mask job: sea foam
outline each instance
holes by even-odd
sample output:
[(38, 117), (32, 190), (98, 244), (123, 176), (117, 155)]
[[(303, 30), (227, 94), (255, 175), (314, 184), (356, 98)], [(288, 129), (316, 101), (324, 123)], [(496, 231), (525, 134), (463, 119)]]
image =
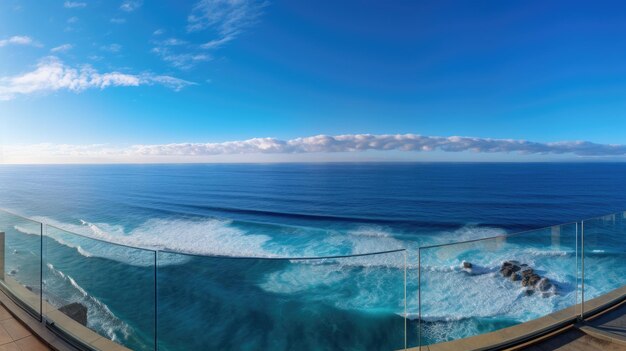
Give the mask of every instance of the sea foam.
[[(87, 309), (87, 319), (89, 327), (100, 331), (104, 333), (113, 340), (119, 340), (120, 336), (126, 339), (132, 332), (131, 327), (126, 323), (115, 316), (108, 306), (92, 295), (87, 292), (75, 279), (59, 270), (52, 264), (48, 262), (47, 267), (52, 276), (48, 275), (43, 283), (48, 287), (44, 290), (49, 294), (45, 298), (60, 305), (68, 302), (63, 300), (78, 301), (86, 305)], [(52, 290), (60, 296), (50, 296), (50, 290)], [(73, 294), (66, 289), (67, 286), (71, 286), (73, 290)]]

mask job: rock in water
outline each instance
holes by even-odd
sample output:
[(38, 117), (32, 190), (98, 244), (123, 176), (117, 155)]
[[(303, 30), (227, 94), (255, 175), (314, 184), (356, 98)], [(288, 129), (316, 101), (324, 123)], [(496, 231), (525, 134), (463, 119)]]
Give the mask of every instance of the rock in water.
[(519, 266), (517, 261), (504, 261), (499, 272), (505, 277), (511, 277), (513, 274), (521, 269), (521, 267)]
[(532, 286), (538, 285), (537, 284), (541, 279), (541, 277), (540, 276), (536, 274), (532, 274), (531, 276), (530, 274), (529, 283)]
[(503, 277), (508, 277), (512, 281), (517, 281), (521, 279), (521, 285), (526, 288), (524, 291), (525, 295), (529, 296), (534, 294), (535, 290), (541, 292), (541, 296), (546, 297), (551, 295), (554, 291), (549, 290), (554, 286), (547, 277), (542, 277), (538, 274), (527, 264), (521, 264), (517, 261), (512, 260), (508, 261), (503, 261), (500, 271)]
[(85, 326), (87, 325), (87, 307), (80, 303), (74, 302), (59, 308), (59, 312), (60, 311), (77, 322)]
[(550, 289), (551, 288), (551, 284), (548, 278), (542, 278), (539, 282), (537, 286), (540, 291), (544, 292)]
[(514, 272), (512, 268), (513, 267), (506, 266), (508, 267), (502, 267), (500, 271), (503, 276), (506, 277), (510, 277)]
[(532, 268), (528, 268), (524, 270), (521, 273), (522, 277), (525, 277), (533, 274), (534, 272)]

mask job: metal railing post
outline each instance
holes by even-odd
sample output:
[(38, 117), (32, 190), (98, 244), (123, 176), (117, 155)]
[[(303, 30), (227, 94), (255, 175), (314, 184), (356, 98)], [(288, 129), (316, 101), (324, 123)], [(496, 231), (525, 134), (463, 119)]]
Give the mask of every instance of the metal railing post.
[(579, 274), (580, 276), (579, 262), (580, 258), (578, 252), (579, 254), (579, 224), (577, 221), (575, 224), (575, 263), (576, 267), (575, 282), (575, 306), (578, 305), (579, 301)]
[(407, 321), (408, 317), (407, 310), (407, 252), (405, 249), (404, 254), (404, 348), (406, 351), (408, 345), (407, 340)]
[(584, 318), (584, 314), (585, 292), (585, 260), (584, 227), (584, 220), (581, 223), (581, 310), (580, 319), (583, 320)]
[(0, 280), (4, 281), (5, 277), (5, 234), (4, 232), (0, 232)]
[(44, 230), (44, 224), (40, 222), (40, 267), (39, 265), (40, 273), (40, 293), (39, 295), (40, 309), (39, 313), (40, 317), (40, 322), (44, 322), (43, 299), (44, 290), (43, 289), (43, 274), (44, 258), (43, 260), (44, 254), (43, 244)]
[(421, 248), (418, 248), (418, 339), (419, 351), (421, 351), (422, 341), (422, 317), (421, 294)]
[(154, 251), (154, 256), (154, 300), (155, 298), (154, 305), (155, 320), (154, 323), (154, 351), (158, 350), (158, 251)]

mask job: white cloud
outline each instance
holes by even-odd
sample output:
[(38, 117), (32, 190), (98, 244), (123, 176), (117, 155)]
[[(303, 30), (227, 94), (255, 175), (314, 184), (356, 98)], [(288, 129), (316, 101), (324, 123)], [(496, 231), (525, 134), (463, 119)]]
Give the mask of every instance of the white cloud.
[[(190, 69), (200, 62), (212, 61), (212, 55), (207, 54), (207, 50), (215, 50), (234, 39), (245, 29), (255, 22), (261, 13), (262, 9), (268, 3), (260, 0), (201, 0), (194, 5), (187, 19), (187, 32), (193, 32), (204, 31), (209, 32), (212, 39), (201, 44), (194, 43), (174, 38), (152, 42), (156, 45), (151, 51), (175, 67), (181, 69)], [(159, 28), (152, 34), (157, 36), (166, 32)]]
[(0, 78), (0, 100), (10, 100), (20, 95), (25, 95), (42, 92), (50, 92), (62, 90), (67, 90), (77, 93), (89, 89), (102, 89), (110, 87), (150, 85), (162, 85), (177, 91), (187, 86), (195, 84), (175, 77), (154, 75), (145, 73), (137, 75), (115, 72), (100, 73), (89, 65), (83, 65), (76, 68), (66, 65), (55, 57), (48, 57), (41, 60), (35, 70), (16, 76)]
[(72, 24), (78, 22), (78, 17), (74, 16), (72, 17), (70, 17), (67, 21), (68, 24)]
[(256, 21), (266, 3), (253, 0), (200, 0), (193, 8), (192, 12), (188, 17), (188, 23), (187, 28), (190, 32), (210, 29), (219, 34), (221, 38), (228, 37), (234, 37), (247, 27)]
[(142, 6), (142, 1), (138, 0), (124, 0), (120, 6), (120, 9), (127, 12), (131, 12), (136, 10), (137, 9)]
[(100, 47), (101, 50), (106, 51), (113, 53), (117, 53), (121, 50), (122, 46), (118, 44), (114, 43), (113, 44), (105, 45)]
[(232, 36), (228, 36), (220, 39), (212, 40), (201, 45), (201, 48), (206, 49), (212, 50), (216, 49), (229, 42), (233, 40), (235, 38)]
[(145, 74), (141, 76), (142, 83), (147, 84), (151, 84), (149, 85), (155, 84), (162, 85), (171, 89), (177, 92), (188, 86), (192, 85), (196, 85), (197, 83), (192, 82), (184, 80), (170, 76), (164, 75), (145, 75)]
[(251, 159), (260, 159), (260, 155), (283, 154), (312, 154), (357, 153), (373, 150), (380, 152), (396, 150), (415, 153), (436, 151), (445, 152), (510, 153), (530, 155), (535, 154), (546, 155), (550, 154), (559, 155), (565, 154), (581, 156), (626, 156), (626, 145), (617, 145), (599, 144), (581, 141), (569, 141), (549, 143), (530, 142), (522, 140), (461, 137), (456, 136), (450, 137), (423, 136), (412, 134), (380, 135), (365, 134), (351, 134), (334, 136), (322, 135), (284, 140), (273, 138), (256, 138), (240, 141), (232, 141), (216, 143), (186, 143), (151, 145), (135, 145), (124, 147), (104, 145), (38, 144), (33, 145), (5, 146), (5, 154), (8, 160), (26, 160), (35, 158), (77, 161), (84, 159), (94, 161), (106, 159), (118, 162), (149, 160), (156, 161), (160, 159), (178, 161), (199, 159), (207, 160), (206, 156), (216, 156), (229, 155), (236, 158), (247, 154), (258, 155)]
[(183, 45), (187, 43), (186, 41), (175, 38), (170, 38), (161, 42), (162, 45), (171, 46), (176, 46)]
[(201, 47), (205, 49), (215, 49), (236, 38), (244, 29), (248, 27), (256, 21), (266, 3), (253, 0), (202, 0), (195, 5), (191, 13), (188, 17), (188, 22), (187, 29), (191, 32), (203, 30), (211, 30), (216, 34), (216, 38), (204, 43)]
[(180, 69), (189, 69), (193, 67), (196, 63), (209, 61), (213, 58), (211, 56), (203, 53), (177, 53), (171, 50), (171, 49), (164, 45), (165, 46), (160, 46), (154, 47), (151, 51), (161, 57), (165, 61), (169, 63), (173, 66)]
[(186, 41), (176, 38), (169, 38), (162, 40), (156, 40), (152, 42), (156, 45), (151, 51), (166, 62), (179, 69), (189, 69), (193, 67), (198, 63), (208, 61), (212, 59), (212, 57), (204, 52), (196, 49)]
[(59, 46), (58, 46), (51, 49), (50, 51), (53, 53), (67, 52), (73, 48), (73, 45), (71, 44), (64, 44)]
[(64, 7), (67, 8), (83, 8), (87, 6), (88, 5), (84, 2), (66, 1), (64, 3)]
[(500, 153), (517, 152), (527, 154), (564, 154), (568, 153), (581, 156), (620, 155), (626, 155), (626, 145), (609, 145), (578, 141), (572, 142), (540, 143), (521, 140), (462, 137), (437, 137), (409, 134), (387, 135), (357, 134), (333, 136), (322, 135), (286, 140), (271, 138), (257, 138), (241, 141), (236, 141), (220, 143), (196, 143), (157, 145), (139, 145), (132, 148), (132, 152), (142, 155), (206, 155), (256, 153), (311, 153), (354, 152), (373, 150), (385, 151), (392, 150), (420, 152), (432, 151), (457, 152), (468, 151), (486, 153)]
[(1, 39), (0, 42), (0, 47), (2, 47), (10, 45), (37, 45), (33, 40), (33, 39), (27, 36), (13, 36), (7, 39)]

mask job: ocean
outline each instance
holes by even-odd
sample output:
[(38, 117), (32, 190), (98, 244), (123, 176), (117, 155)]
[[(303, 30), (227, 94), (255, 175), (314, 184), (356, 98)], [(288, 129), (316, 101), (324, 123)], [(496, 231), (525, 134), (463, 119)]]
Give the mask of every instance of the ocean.
[[(542, 228), (626, 210), (626, 163), (351, 163), (342, 164), (209, 164), (169, 165), (0, 165), (0, 208), (49, 224), (44, 242), (43, 295), (54, 306), (77, 300), (87, 306), (89, 327), (136, 350), (153, 349), (157, 341), (160, 350), (274, 350), (401, 349), (404, 345), (405, 327), (404, 312), (410, 317), (406, 324), (408, 346), (418, 344), (417, 314), (417, 252), (419, 246), (438, 245)], [(423, 251), (422, 343), (444, 341), (513, 325), (574, 304), (578, 296), (576, 262), (578, 225), (572, 224), (558, 228), (559, 245), (554, 246), (555, 228), (538, 230), (504, 244)], [(37, 237), (22, 235), (38, 229), (15, 223), (16, 219), (4, 214), (0, 220), (15, 249), (5, 268), (20, 282), (37, 286), (36, 272), (28, 260)], [(531, 265), (552, 281), (555, 287), (549, 296), (527, 296), (514, 284), (498, 278), (499, 262), (512, 258)], [(612, 243), (615, 252), (597, 248), (597, 270), (623, 263), (626, 239)], [(613, 275), (599, 277), (588, 284), (599, 292), (619, 285), (622, 272), (614, 268)], [(472, 261), (475, 270), (470, 274), (459, 267), (462, 261)], [(376, 252), (387, 253), (352, 257), (335, 257)], [(89, 237), (126, 246), (110, 245)], [(78, 233), (86, 237), (70, 235), (62, 230)]]

